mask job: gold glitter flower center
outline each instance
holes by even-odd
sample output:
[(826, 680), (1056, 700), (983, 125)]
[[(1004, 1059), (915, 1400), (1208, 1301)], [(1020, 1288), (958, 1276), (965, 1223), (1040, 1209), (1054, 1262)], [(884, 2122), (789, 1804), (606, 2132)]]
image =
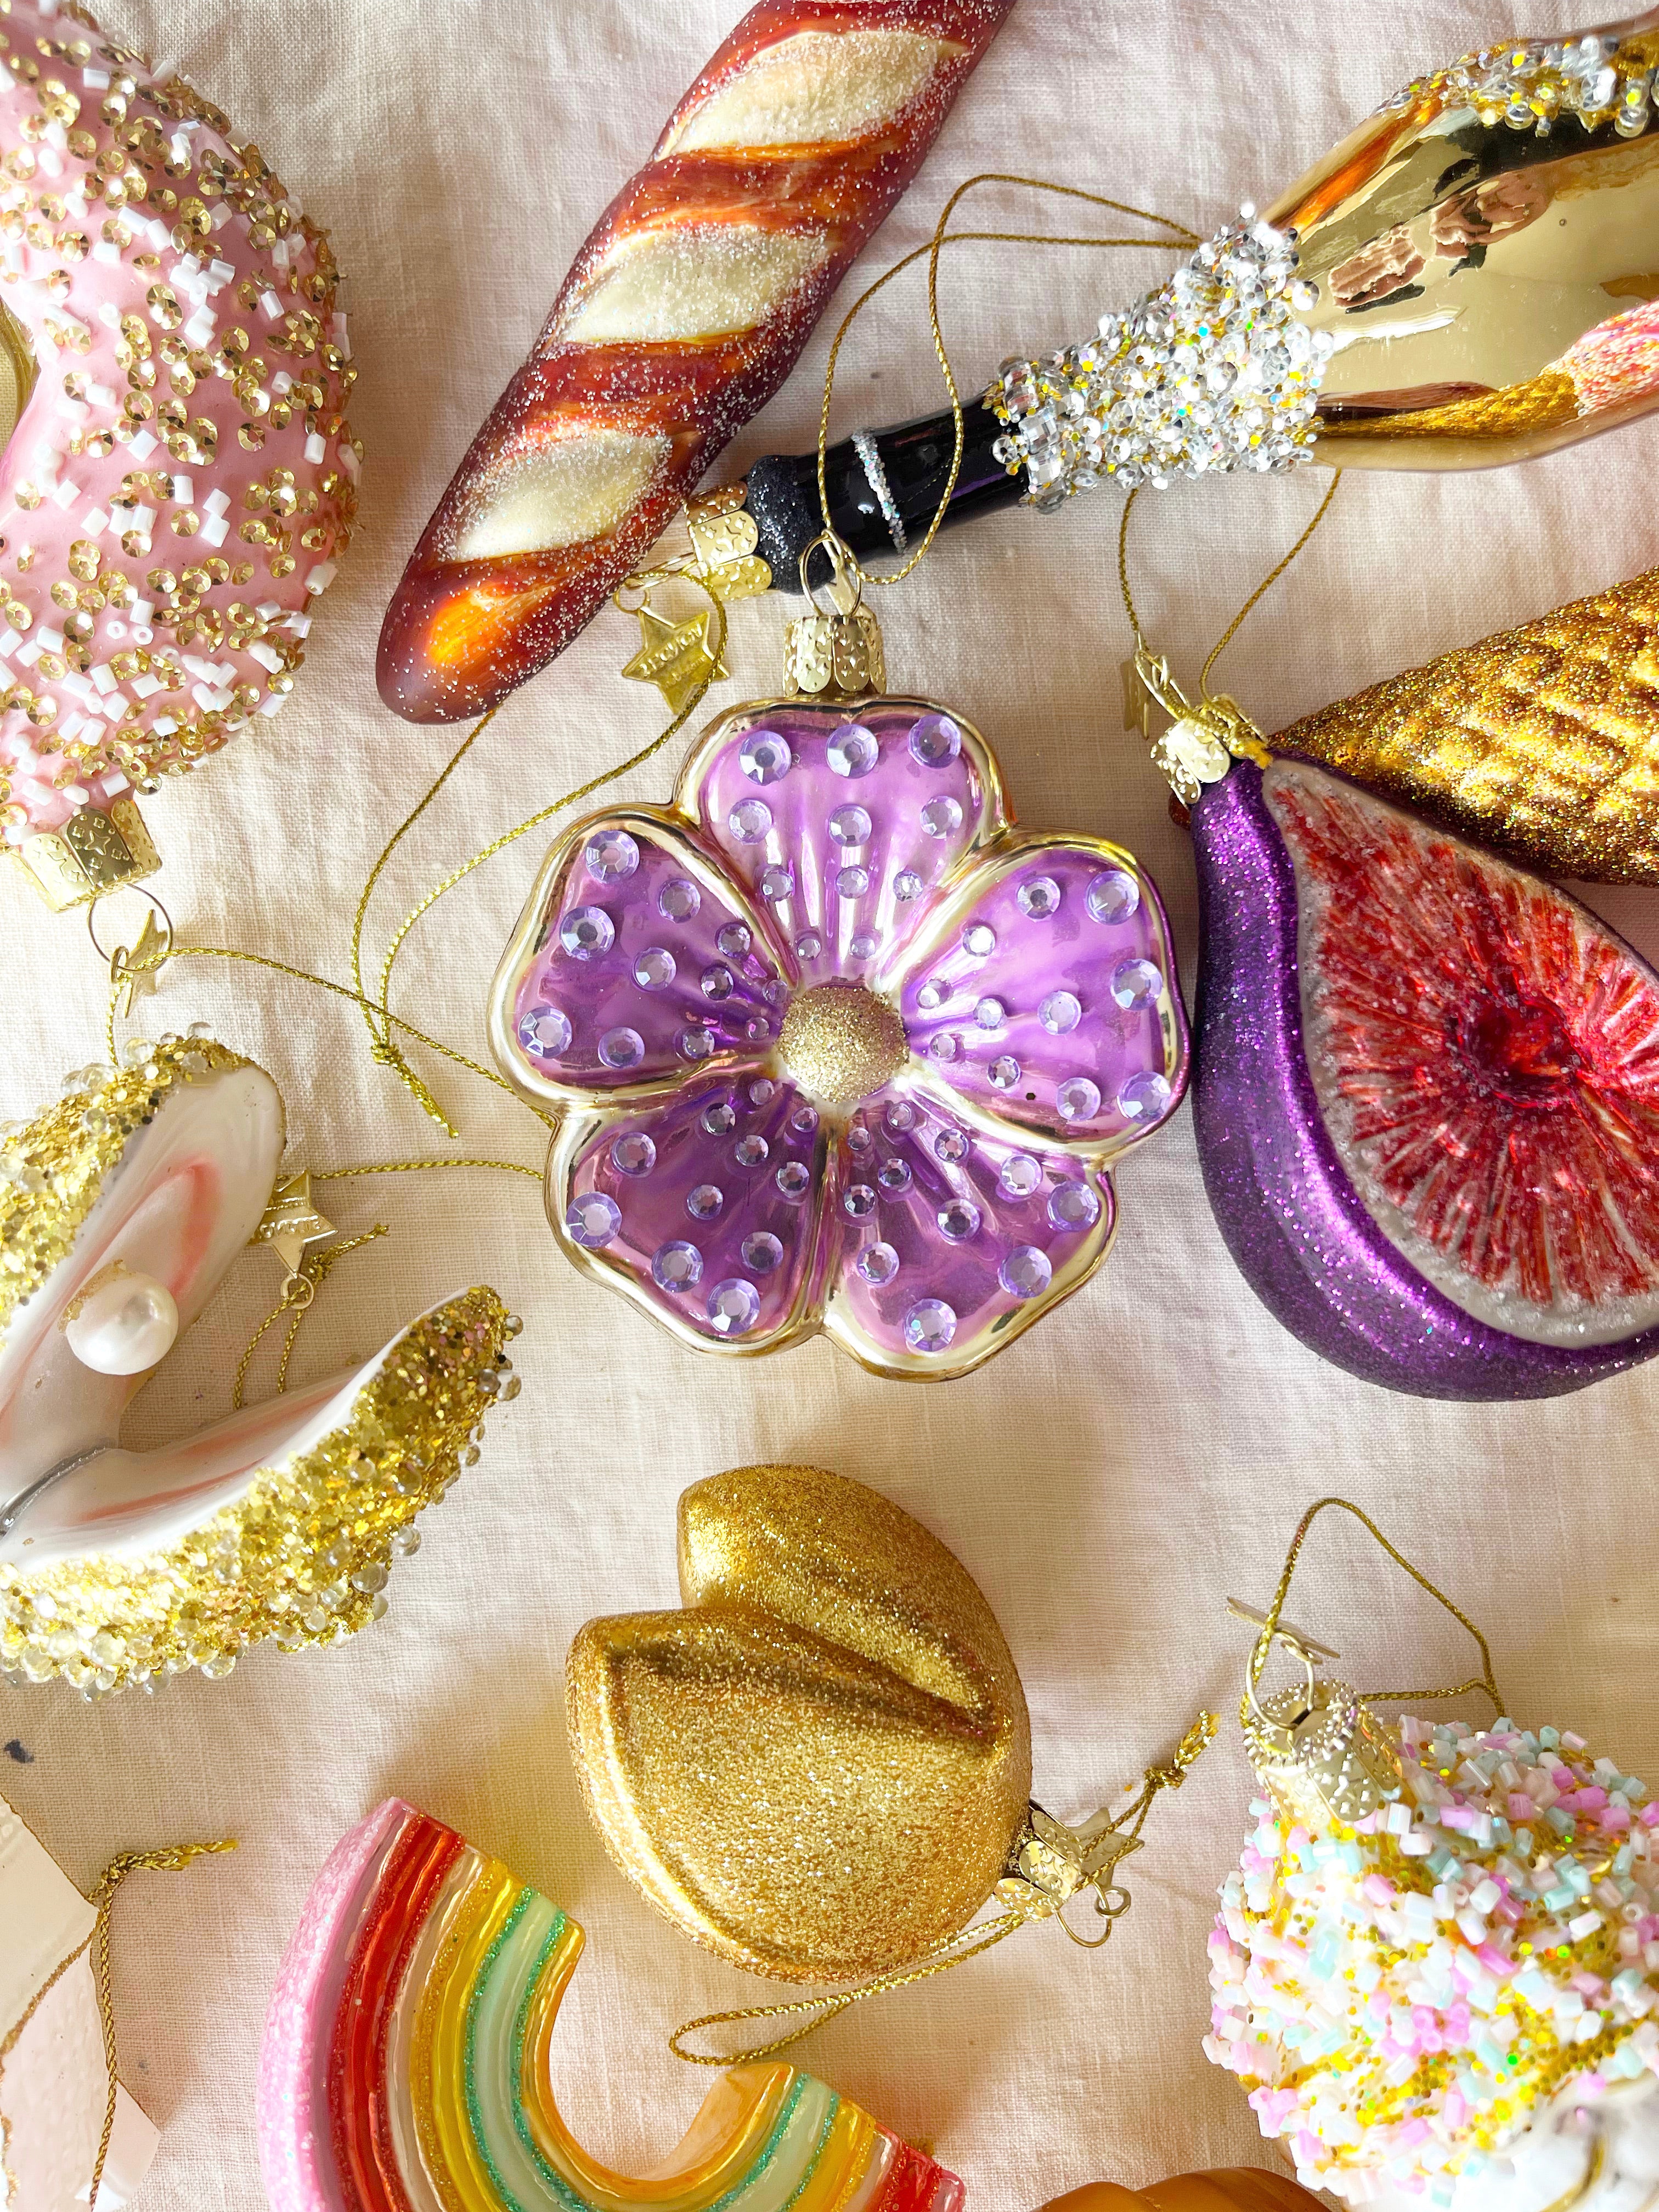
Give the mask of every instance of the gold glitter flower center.
[(909, 1052), (904, 1025), (895, 1010), (860, 984), (834, 983), (809, 988), (795, 998), (784, 1021), (780, 1039), (780, 1054), (789, 1073), (805, 1091), (831, 1104), (851, 1103), (881, 1088), (904, 1065)]

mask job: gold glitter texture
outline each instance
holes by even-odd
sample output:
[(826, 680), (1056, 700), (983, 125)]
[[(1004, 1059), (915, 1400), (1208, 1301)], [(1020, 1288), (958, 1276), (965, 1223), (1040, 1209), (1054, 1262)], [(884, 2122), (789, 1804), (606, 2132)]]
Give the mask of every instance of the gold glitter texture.
[(750, 1971), (798, 1983), (848, 1979), (902, 1966), (959, 1930), (991, 1894), (1025, 1819), (1031, 1776), (1027, 1705), (1011, 1654), (985, 1598), (954, 1556), (908, 1516), (862, 1485), (820, 1469), (763, 1466), (734, 1470), (694, 1486), (680, 1501), (680, 1581), (685, 1611), (601, 1620), (584, 1627), (572, 1647), (566, 1676), (571, 1743), (586, 1798), (613, 1857), (662, 1913), (695, 1939)]
[(792, 1078), (808, 1093), (823, 1103), (847, 1105), (878, 1090), (903, 1066), (909, 1054), (904, 1024), (895, 1010), (861, 984), (827, 984), (801, 993), (791, 1004), (781, 1028), (779, 1056)]
[[(1334, 412), (1322, 416), (1318, 430), (1322, 443), (1351, 438), (1509, 438), (1524, 430), (1550, 428), (1575, 420), (1581, 410), (1571, 375), (1553, 366), (1504, 389), (1408, 411), (1342, 414)], [(1341, 466), (1340, 451), (1329, 456), (1332, 465)]]
[(382, 1591), (403, 1534), (422, 1508), (441, 1498), (463, 1466), (477, 1456), (473, 1434), (499, 1393), (507, 1312), (493, 1291), (476, 1286), (421, 1319), (392, 1344), (356, 1395), (346, 1417), (309, 1450), (258, 1471), (241, 1499), (210, 1516), (179, 1545), (154, 1553), (78, 1558), (33, 1575), (0, 1567), (0, 1668), (34, 1682), (59, 1675), (94, 1693), (199, 1667), (211, 1677), (226, 1674), (248, 1644), (271, 1637), (286, 1650), (340, 1641), (385, 1612)]
[[(408, 1526), (477, 1455), (474, 1437), (484, 1413), (503, 1394), (508, 1317), (495, 1292), (471, 1288), (415, 1323), (372, 1366), (337, 1424), (307, 1449), (252, 1471), (240, 1496), (167, 1548), (80, 1555), (34, 1572), (0, 1563), (0, 1669), (31, 1681), (61, 1676), (92, 1695), (200, 1665), (210, 1675), (227, 1674), (244, 1647), (267, 1636), (289, 1649), (337, 1641), (386, 1610), (382, 1592), (393, 1556), (412, 1547)], [(251, 1063), (209, 1037), (130, 1045), (131, 1065), (86, 1072), (73, 1091), (9, 1139), (0, 1154), (0, 1343), (22, 1305), (48, 1287), (130, 1146), (179, 1087), (212, 1082)], [(299, 1407), (288, 1433), (303, 1425)]]
[(1296, 723), (1267, 741), (1273, 751), (1311, 758), (1528, 866), (1590, 880), (1659, 883), (1659, 570), (1651, 571), (1510, 631), (1437, 658)]

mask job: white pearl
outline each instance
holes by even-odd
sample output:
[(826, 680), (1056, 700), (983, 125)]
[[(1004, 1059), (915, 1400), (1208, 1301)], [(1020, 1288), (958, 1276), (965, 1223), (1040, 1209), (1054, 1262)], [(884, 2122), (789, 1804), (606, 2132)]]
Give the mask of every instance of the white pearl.
[(83, 1365), (102, 1375), (125, 1376), (144, 1372), (156, 1365), (172, 1348), (179, 1330), (176, 1303), (167, 1286), (151, 1276), (123, 1269), (112, 1273), (86, 1292), (75, 1316), (66, 1322), (64, 1333), (71, 1352)]

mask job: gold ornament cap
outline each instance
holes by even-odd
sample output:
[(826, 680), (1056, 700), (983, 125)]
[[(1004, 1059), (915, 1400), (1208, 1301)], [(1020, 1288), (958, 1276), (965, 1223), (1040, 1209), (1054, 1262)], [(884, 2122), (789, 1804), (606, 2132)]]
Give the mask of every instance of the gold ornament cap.
[(1249, 1755), (1261, 1784), (1288, 1819), (1319, 1832), (1333, 1826), (1350, 1826), (1400, 1796), (1405, 1786), (1404, 1767), (1389, 1736), (1370, 1707), (1347, 1683), (1328, 1679), (1313, 1684), (1309, 1692), (1292, 1690), (1277, 1692), (1259, 1703), (1248, 1697), (1241, 1715)]
[[(861, 604), (862, 584), (855, 562), (840, 539), (827, 531), (809, 544), (800, 556), (801, 583), (814, 611), (790, 623), (786, 635), (785, 689), (787, 695), (856, 701), (886, 689), (884, 653), (879, 627), (873, 614)], [(827, 588), (831, 605), (827, 611), (817, 607), (811, 579), (811, 556), (821, 548), (828, 554), (832, 573)]]
[(55, 912), (88, 903), (120, 886), (143, 879), (159, 871), (161, 860), (133, 799), (124, 795), (112, 801), (106, 813), (88, 807), (72, 816), (59, 830), (38, 832), (9, 850), (14, 861)]

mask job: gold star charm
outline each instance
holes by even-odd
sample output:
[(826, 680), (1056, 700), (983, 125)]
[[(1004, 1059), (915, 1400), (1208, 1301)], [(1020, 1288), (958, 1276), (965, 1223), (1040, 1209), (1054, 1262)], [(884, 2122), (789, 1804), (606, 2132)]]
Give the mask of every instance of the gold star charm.
[(137, 998), (155, 993), (160, 972), (172, 950), (171, 929), (160, 927), (155, 913), (147, 911), (137, 941), (131, 948), (118, 946), (112, 962), (112, 973), (119, 990), (118, 1012), (123, 1018), (130, 1018)]
[(683, 713), (702, 685), (726, 678), (729, 672), (708, 644), (713, 615), (708, 610), (685, 623), (676, 624), (658, 615), (647, 603), (637, 610), (642, 640), (641, 648), (620, 672), (624, 677), (656, 685), (673, 715)]
[(310, 1170), (304, 1170), (277, 1182), (268, 1206), (250, 1242), (270, 1245), (291, 1275), (296, 1273), (307, 1246), (325, 1241), (335, 1233), (335, 1225), (321, 1214), (312, 1200)]
[(1120, 672), (1122, 686), (1122, 720), (1125, 732), (1139, 731), (1144, 741), (1150, 741), (1153, 702), (1141, 673), (1137, 655), (1132, 654), (1121, 664)]

